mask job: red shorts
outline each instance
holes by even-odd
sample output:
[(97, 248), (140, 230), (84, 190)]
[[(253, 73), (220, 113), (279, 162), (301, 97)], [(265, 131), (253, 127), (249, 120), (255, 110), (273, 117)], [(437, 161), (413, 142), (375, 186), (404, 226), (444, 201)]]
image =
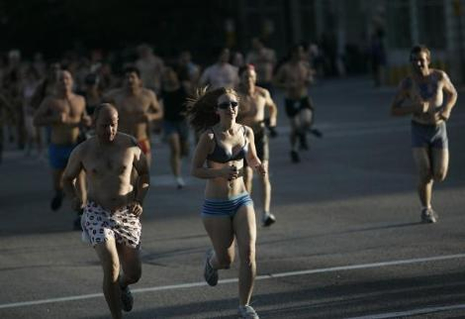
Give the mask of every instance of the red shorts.
[(141, 149), (144, 154), (146, 155), (150, 153), (151, 146), (150, 145), (150, 140), (147, 138), (143, 139), (138, 141), (138, 145)]

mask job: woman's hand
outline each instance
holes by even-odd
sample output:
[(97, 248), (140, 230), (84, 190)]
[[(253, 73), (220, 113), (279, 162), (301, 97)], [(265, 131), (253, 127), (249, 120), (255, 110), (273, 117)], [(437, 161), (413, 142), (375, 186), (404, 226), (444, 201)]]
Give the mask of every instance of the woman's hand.
[(236, 166), (232, 165), (230, 166), (225, 166), (225, 167), (221, 169), (221, 176), (225, 178), (229, 181), (231, 181), (237, 179), (239, 176), (239, 172)]
[(263, 176), (267, 173), (266, 170), (265, 166), (261, 163), (257, 165), (256, 164), (255, 169), (259, 175)]

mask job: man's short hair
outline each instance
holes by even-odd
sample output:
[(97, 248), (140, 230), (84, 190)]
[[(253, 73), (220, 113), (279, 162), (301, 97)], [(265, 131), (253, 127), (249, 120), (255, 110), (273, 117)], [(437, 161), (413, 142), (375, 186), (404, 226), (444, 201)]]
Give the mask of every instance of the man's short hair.
[(131, 66), (126, 66), (123, 70), (123, 74), (125, 75), (129, 73), (135, 73), (138, 77), (139, 79), (141, 76), (140, 71), (137, 67), (130, 65)]
[(243, 73), (249, 70), (254, 70), (255, 72), (255, 66), (252, 64), (245, 64), (245, 65), (240, 67), (238, 72), (239, 76), (242, 76)]
[(93, 115), (93, 122), (96, 123), (100, 114), (103, 109), (110, 109), (114, 110), (118, 115), (118, 112), (116, 108), (110, 103), (100, 103), (95, 109)]
[(422, 52), (424, 52), (426, 55), (428, 59), (428, 61), (431, 61), (431, 53), (429, 49), (424, 45), (420, 44), (421, 45), (417, 45), (413, 46), (410, 52), (409, 60), (412, 61), (413, 61), (414, 56)]

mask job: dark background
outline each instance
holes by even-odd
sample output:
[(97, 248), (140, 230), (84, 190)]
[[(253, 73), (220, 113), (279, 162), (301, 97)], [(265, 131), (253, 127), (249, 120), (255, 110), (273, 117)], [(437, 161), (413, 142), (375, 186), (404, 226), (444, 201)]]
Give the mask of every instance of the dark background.
[(224, 20), (236, 15), (235, 6), (229, 1), (204, 0), (200, 1), (180, 0), (176, 1), (162, 0), (153, 1), (139, 0), (124, 1), (106, 0), (45, 0), (9, 1), (1, 0), (0, 5), (0, 50), (4, 51), (15, 47), (20, 48), (24, 56), (30, 56), (38, 50), (48, 57), (58, 57), (64, 52), (71, 50), (81, 54), (91, 49), (120, 50), (132, 47), (144, 42), (153, 45), (156, 53), (165, 56), (171, 56), (183, 49), (189, 49), (195, 54), (201, 54), (202, 57), (210, 55), (219, 47), (225, 44)]

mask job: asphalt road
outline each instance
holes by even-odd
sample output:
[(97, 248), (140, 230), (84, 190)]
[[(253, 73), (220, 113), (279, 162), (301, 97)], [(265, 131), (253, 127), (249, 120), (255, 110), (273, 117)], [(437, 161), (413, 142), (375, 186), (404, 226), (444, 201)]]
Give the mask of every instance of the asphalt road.
[[(465, 144), (463, 138), (465, 126), (465, 102), (459, 101), (448, 124), (451, 158), (449, 175), (445, 182), (436, 185), (433, 204), (441, 218), (435, 225), (420, 224), (420, 209), (415, 189), (416, 176), (410, 149), (409, 119), (389, 117), (389, 105), (393, 96), (393, 89), (374, 89), (366, 78), (324, 81), (310, 91), (317, 107), (315, 127), (323, 131), (323, 138), (310, 137), (310, 150), (302, 154), (302, 163), (290, 163), (288, 144), (288, 125), (285, 118), (280, 93), (276, 98), (280, 106), (279, 136), (271, 141), (271, 177), (273, 185), (272, 210), (279, 221), (269, 229), (259, 228), (257, 249), (258, 275), (252, 303), (262, 318), (465, 318)], [(51, 183), (47, 164), (24, 156), (10, 146), (0, 167), (0, 318), (93, 318), (109, 318), (109, 313), (101, 291), (102, 272), (93, 249), (80, 241), (80, 233), (72, 230), (73, 213), (66, 204), (57, 212), (50, 211)], [(235, 318), (237, 306), (237, 261), (230, 270), (220, 272), (220, 284), (214, 288), (206, 286), (202, 279), (204, 253), (210, 245), (199, 216), (203, 198), (204, 181), (187, 177), (186, 189), (176, 190), (168, 165), (168, 147), (158, 137), (154, 139), (152, 181), (143, 217), (143, 277), (132, 287), (136, 305), (126, 318)], [(183, 169), (188, 176), (188, 162)]]

